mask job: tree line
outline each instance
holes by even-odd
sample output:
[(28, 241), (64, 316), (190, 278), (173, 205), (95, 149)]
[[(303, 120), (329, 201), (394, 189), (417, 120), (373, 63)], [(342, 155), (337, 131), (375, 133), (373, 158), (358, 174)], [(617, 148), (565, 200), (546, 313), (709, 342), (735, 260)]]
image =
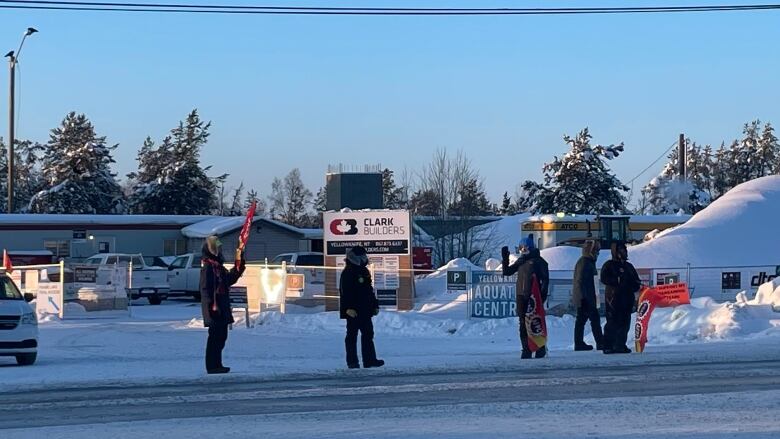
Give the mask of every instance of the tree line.
[[(499, 203), (491, 202), (486, 192), (484, 179), (463, 151), (436, 150), (428, 163), (417, 170), (404, 169), (399, 175), (389, 168), (382, 173), (385, 208), (411, 210), (415, 216), (442, 218), (468, 218), (522, 213), (549, 213), (562, 212), (579, 214), (624, 213), (656, 214), (684, 212), (696, 213), (738, 184), (758, 177), (780, 173), (780, 145), (771, 124), (756, 120), (744, 125), (742, 137), (715, 149), (686, 138), (686, 180), (677, 178), (678, 150), (673, 150), (661, 172), (642, 187), (636, 207), (630, 209), (631, 191), (611, 170), (610, 163), (625, 154), (625, 144), (595, 145), (587, 127), (573, 136), (563, 136), (568, 152), (542, 165), (542, 181), (529, 180), (519, 183), (511, 196), (507, 190)], [(107, 137), (99, 135), (86, 115), (70, 112), (51, 133), (45, 145), (22, 139), (15, 142), (16, 211), (25, 213), (243, 215), (254, 200), (258, 213), (298, 227), (320, 227), (327, 196), (325, 187), (313, 192), (304, 185), (299, 169), (293, 169), (285, 176), (275, 178), (266, 197), (240, 183), (238, 187), (226, 187), (228, 174), (213, 175), (211, 166), (201, 164), (201, 151), (208, 145), (211, 123), (201, 120), (197, 110), (193, 110), (158, 142), (147, 136), (137, 153), (137, 168), (120, 183), (112, 169), (114, 162), (112, 154), (119, 145), (107, 143)], [(0, 211), (4, 211), (8, 170), (6, 146), (0, 137)]]

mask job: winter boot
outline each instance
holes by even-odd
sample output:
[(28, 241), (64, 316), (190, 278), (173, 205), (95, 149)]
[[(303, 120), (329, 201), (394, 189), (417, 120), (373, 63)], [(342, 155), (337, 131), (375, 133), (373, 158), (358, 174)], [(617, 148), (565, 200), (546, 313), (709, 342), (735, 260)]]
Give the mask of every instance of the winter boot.
[(357, 364), (348, 364), (348, 368), (351, 369), (356, 369), (360, 368), (360, 364), (359, 363)]
[(632, 352), (631, 349), (626, 346), (623, 346), (618, 348), (614, 351), (617, 353), (625, 354), (629, 354)]
[(208, 375), (209, 374), (225, 374), (229, 372), (230, 372), (230, 368), (226, 367), (218, 367), (216, 368), (207, 370)]
[(589, 351), (593, 350), (593, 346), (588, 344), (583, 343), (579, 344), (575, 344), (574, 350), (577, 351)]
[(532, 357), (532, 352), (530, 351), (523, 350), (521, 354), (521, 359), (531, 359)]
[(547, 353), (547, 349), (545, 345), (544, 347), (543, 347), (536, 351), (535, 356), (536, 359), (544, 358), (545, 357)]
[(385, 365), (385, 364), (384, 360), (383, 360), (378, 359), (368, 363), (364, 363), (364, 368), (372, 368), (381, 367)]

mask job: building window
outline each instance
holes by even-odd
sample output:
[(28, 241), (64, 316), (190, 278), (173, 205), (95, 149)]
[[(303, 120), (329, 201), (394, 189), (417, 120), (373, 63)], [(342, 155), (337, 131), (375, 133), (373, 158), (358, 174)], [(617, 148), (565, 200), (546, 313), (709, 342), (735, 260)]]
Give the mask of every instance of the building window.
[(186, 240), (174, 240), (164, 240), (164, 252), (163, 256), (177, 256), (183, 254), (187, 252), (186, 244)]
[(55, 259), (64, 258), (70, 257), (70, 240), (44, 240), (44, 249), (52, 252), (55, 258)]

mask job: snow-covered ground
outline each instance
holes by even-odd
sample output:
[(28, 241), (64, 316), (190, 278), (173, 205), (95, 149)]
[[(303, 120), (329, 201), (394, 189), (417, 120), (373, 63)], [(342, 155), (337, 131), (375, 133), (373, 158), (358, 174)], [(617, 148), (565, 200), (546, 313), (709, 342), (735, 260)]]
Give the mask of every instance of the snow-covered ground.
[[(89, 314), (93, 318), (42, 321), (38, 364), (32, 367), (3, 367), (0, 391), (100, 382), (113, 383), (136, 380), (158, 382), (175, 379), (196, 379), (204, 375), (203, 354), (206, 332), (201, 323), (199, 303), (169, 301), (161, 306), (133, 307), (132, 316)], [(544, 360), (555, 367), (576, 364), (609, 364), (744, 358), (747, 342), (756, 358), (776, 358), (780, 353), (780, 313), (773, 312), (773, 305), (780, 305), (780, 288), (772, 289), (770, 284), (756, 299), (720, 304), (704, 298), (695, 299), (691, 305), (656, 310), (651, 323), (647, 352), (640, 355), (613, 357), (592, 353), (573, 353), (573, 316), (548, 317), (550, 359)], [(443, 300), (419, 306), (417, 311), (407, 312), (384, 311), (375, 320), (378, 352), (392, 370), (496, 367), (517, 363), (519, 348), (516, 319), (482, 320), (466, 319), (466, 303), (451, 297), (449, 302)], [(246, 328), (240, 320), (231, 332), (224, 361), (239, 375), (262, 376), (296, 373), (330, 373), (344, 369), (343, 347), (344, 325), (337, 314), (290, 306), (290, 313), (266, 312), (253, 317), (254, 328)], [(12, 359), (0, 358), (0, 365), (12, 365)]]

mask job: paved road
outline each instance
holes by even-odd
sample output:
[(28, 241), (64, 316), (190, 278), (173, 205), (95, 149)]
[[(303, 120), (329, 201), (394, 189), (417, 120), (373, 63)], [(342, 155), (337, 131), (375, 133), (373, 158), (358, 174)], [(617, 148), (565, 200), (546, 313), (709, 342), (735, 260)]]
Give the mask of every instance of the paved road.
[(448, 404), (499, 403), (596, 398), (685, 395), (780, 389), (780, 361), (741, 362), (612, 367), (608, 369), (537, 369), (521, 368), (497, 372), (477, 371), (398, 374), (390, 372), (359, 371), (327, 377), (265, 380), (246, 382), (192, 382), (154, 386), (85, 388), (1, 394), (0, 429), (74, 425), (124, 421), (202, 417), (205, 410), (211, 416), (321, 412), (331, 410), (414, 407)]

